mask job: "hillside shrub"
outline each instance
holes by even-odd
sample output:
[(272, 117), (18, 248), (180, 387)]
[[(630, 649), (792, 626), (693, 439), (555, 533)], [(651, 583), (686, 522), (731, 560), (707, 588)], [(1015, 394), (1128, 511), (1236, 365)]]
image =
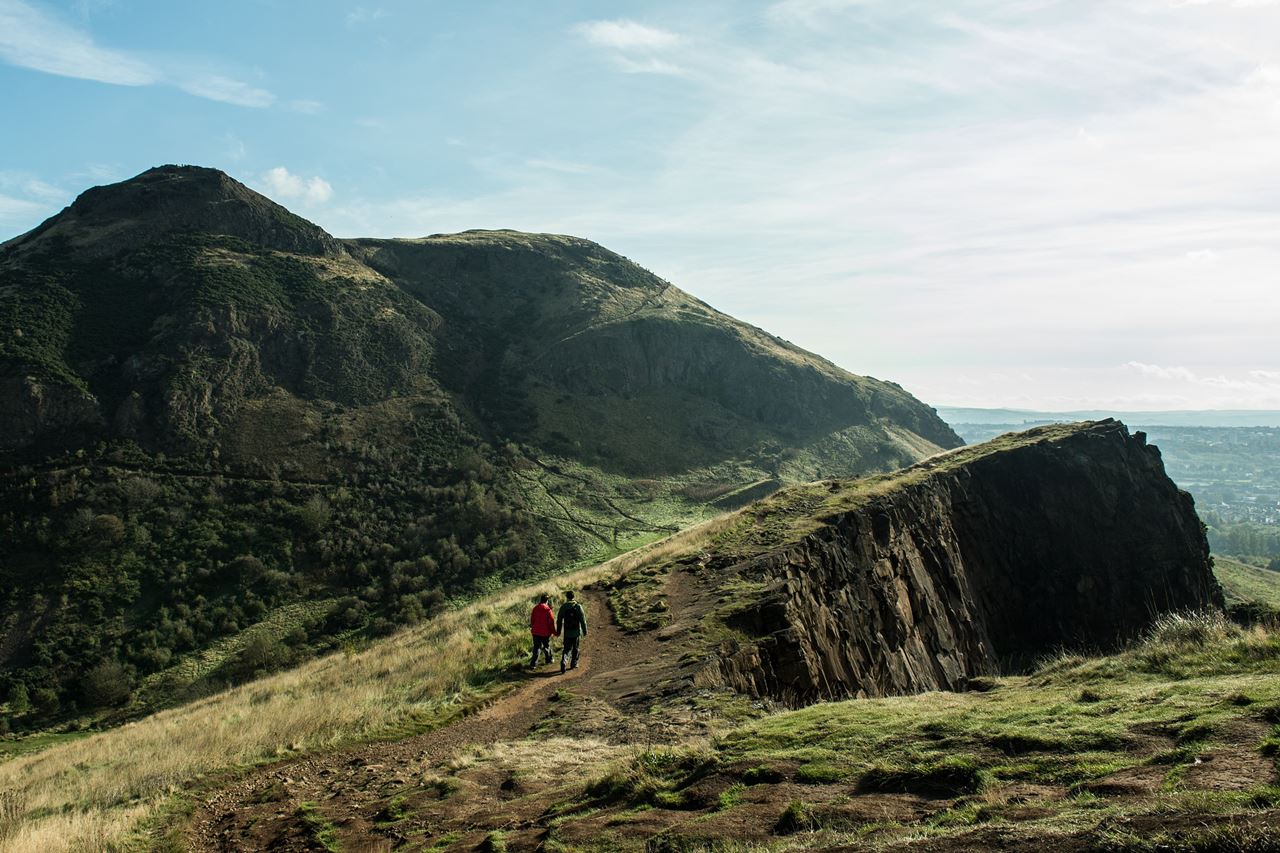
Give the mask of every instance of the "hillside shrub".
[(104, 708), (113, 707), (124, 703), (132, 693), (133, 685), (128, 672), (120, 661), (111, 659), (101, 662), (87, 672), (81, 682), (81, 697), (88, 708)]
[(251, 637), (241, 650), (229, 659), (218, 669), (217, 674), (222, 679), (234, 684), (242, 683), (264, 674), (278, 670), (290, 664), (293, 660), (293, 651), (277, 639), (261, 632)]
[(30, 700), (27, 687), (23, 682), (17, 682), (8, 691), (6, 699), (10, 713), (17, 715), (21, 715), (27, 712), (30, 707)]

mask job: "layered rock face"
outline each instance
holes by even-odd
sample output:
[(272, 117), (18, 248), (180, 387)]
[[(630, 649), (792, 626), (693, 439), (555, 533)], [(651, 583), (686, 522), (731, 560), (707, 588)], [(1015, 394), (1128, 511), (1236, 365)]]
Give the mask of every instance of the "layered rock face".
[(964, 689), (968, 680), (1061, 648), (1106, 648), (1143, 630), (1161, 613), (1222, 605), (1222, 594), (1212, 574), (1208, 546), (1191, 498), (1166, 476), (1158, 449), (1114, 420), (1068, 427), (1045, 428), (991, 443), (1007, 449), (965, 449), (929, 460), (903, 473), (898, 486), (875, 490), (858, 507), (825, 519), (822, 526), (797, 542), (741, 567), (741, 576), (763, 582), (765, 594), (732, 618), (732, 624), (758, 639), (721, 662), (726, 681), (740, 689), (797, 703), (823, 698), (903, 694), (938, 689)]

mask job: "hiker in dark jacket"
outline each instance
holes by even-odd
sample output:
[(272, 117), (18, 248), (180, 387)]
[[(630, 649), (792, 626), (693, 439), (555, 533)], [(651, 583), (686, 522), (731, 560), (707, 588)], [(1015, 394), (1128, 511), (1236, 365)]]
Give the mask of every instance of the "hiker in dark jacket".
[(560, 607), (557, 618), (557, 636), (563, 635), (562, 653), (560, 663), (560, 670), (563, 675), (566, 669), (566, 662), (570, 660), (570, 668), (577, 668), (580, 652), (580, 640), (587, 635), (587, 622), (584, 607), (574, 600), (574, 592), (566, 592), (566, 601)]
[(537, 667), (540, 650), (545, 656), (545, 663), (550, 663), (552, 659), (552, 653), (550, 645), (551, 637), (558, 633), (555, 621), (547, 594), (542, 594), (539, 602), (532, 610), (530, 618), (530, 626), (533, 642), (533, 649), (530, 663), (530, 667)]

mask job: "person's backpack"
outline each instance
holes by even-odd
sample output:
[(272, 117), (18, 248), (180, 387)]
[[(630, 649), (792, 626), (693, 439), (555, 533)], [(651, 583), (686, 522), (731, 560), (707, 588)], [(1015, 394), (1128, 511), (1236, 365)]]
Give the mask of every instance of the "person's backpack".
[(582, 621), (582, 613), (579, 605), (575, 603), (568, 608), (561, 620), (561, 627), (562, 631), (580, 632)]

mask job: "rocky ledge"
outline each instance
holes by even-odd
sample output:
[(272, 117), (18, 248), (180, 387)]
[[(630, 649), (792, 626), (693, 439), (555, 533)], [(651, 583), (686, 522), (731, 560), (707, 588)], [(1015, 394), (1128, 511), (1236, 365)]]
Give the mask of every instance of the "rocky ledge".
[(1036, 429), (940, 455), (893, 475), (854, 482), (831, 481), (784, 492), (748, 511), (746, 525), (764, 529), (802, 504), (809, 520), (798, 537), (728, 569), (736, 587), (761, 590), (727, 616), (728, 625), (751, 639), (722, 647), (718, 665), (722, 679), (737, 689), (798, 704), (819, 699), (965, 689), (975, 677), (1004, 671), (1061, 648), (1106, 649), (1145, 630), (1160, 613), (1222, 605), (1222, 593), (1213, 575), (1205, 535), (1191, 498), (1167, 477), (1158, 449), (1116, 420)]

